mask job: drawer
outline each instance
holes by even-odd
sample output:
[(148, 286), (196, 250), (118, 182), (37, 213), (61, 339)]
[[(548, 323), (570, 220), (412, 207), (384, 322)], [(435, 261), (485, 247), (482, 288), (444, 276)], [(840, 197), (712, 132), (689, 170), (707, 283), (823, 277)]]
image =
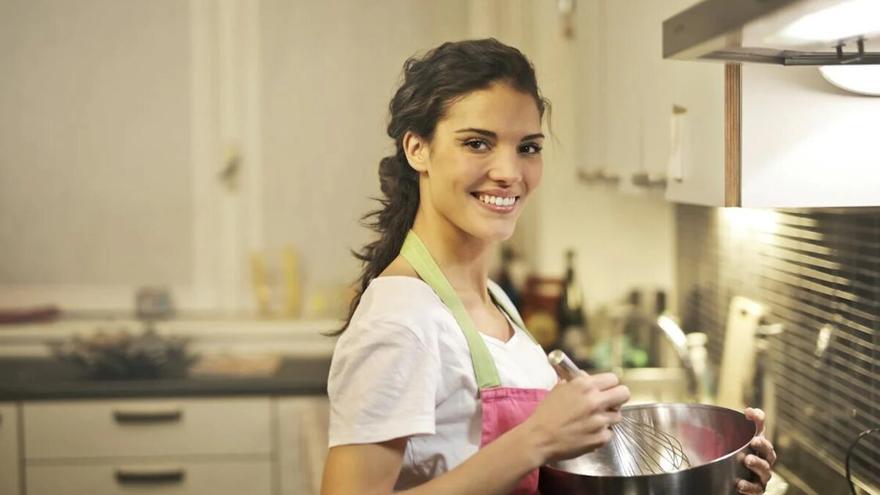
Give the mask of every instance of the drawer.
[(26, 459), (98, 458), (102, 457), (213, 454), (268, 454), (271, 450), (270, 433), (271, 429), (270, 398), (238, 398), (74, 401), (44, 402), (27, 402), (23, 408), (25, 453)]
[(16, 495), (20, 493), (19, 480), (19, 448), (18, 429), (19, 425), (17, 404), (11, 403), (0, 403), (0, 495)]
[(188, 462), (179, 464), (157, 463), (118, 464), (30, 465), (26, 467), (27, 495), (122, 495), (126, 494), (149, 495), (272, 495), (271, 464), (269, 460), (254, 461), (233, 461)]

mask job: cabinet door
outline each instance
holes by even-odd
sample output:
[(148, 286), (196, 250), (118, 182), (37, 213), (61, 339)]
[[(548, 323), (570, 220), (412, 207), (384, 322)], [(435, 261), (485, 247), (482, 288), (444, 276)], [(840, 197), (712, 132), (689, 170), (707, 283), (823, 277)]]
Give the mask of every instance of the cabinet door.
[(319, 493), (324, 461), (327, 453), (328, 438), (329, 400), (325, 397), (289, 397), (276, 399), (278, 430), (278, 468), (280, 472), (280, 495), (293, 495)]
[(0, 407), (0, 494), (7, 495), (16, 495), (20, 493), (19, 478), (19, 465), (18, 416), (17, 405), (10, 403), (2, 403)]
[(672, 2), (661, 0), (641, 3), (644, 7), (639, 16), (641, 27), (648, 39), (640, 83), (642, 93), (645, 130), (642, 145), (644, 149), (643, 171), (653, 177), (661, 177), (666, 174), (670, 150), (670, 127), (674, 99), (673, 94), (675, 62), (663, 59), (662, 52), (662, 21), (678, 9)]
[[(663, 60), (658, 62), (656, 70), (662, 83), (660, 107), (655, 110), (656, 119), (651, 123), (661, 129), (652, 145), (656, 151), (665, 157), (667, 181), (666, 198), (678, 202), (716, 206), (724, 205), (725, 95), (724, 86), (725, 76), (723, 63), (701, 61)], [(661, 0), (658, 4), (659, 23), (692, 6), (698, 0)], [(662, 36), (658, 51), (662, 50)]]
[(28, 464), (26, 471), (28, 495), (117, 495), (125, 493), (135, 493), (155, 495), (270, 495), (272, 491), (272, 468), (270, 460), (252, 460), (221, 461), (175, 462), (166, 461), (125, 464)]
[(880, 113), (880, 98), (848, 94), (826, 82), (816, 67), (788, 67), (751, 64), (742, 66), (742, 163), (742, 207), (848, 207), (880, 205), (880, 156), (877, 152), (877, 132)]
[(582, 172), (592, 175), (607, 168), (606, 150), (606, 133), (607, 127), (605, 90), (606, 84), (605, 41), (606, 31), (605, 0), (588, 0), (578, 5), (575, 12), (577, 23), (575, 43), (577, 43), (576, 78), (576, 94), (578, 98), (579, 110), (577, 117), (579, 128), (578, 152), (580, 156), (577, 164)]
[(605, 0), (605, 37), (604, 41), (605, 79), (605, 114), (607, 130), (606, 135), (606, 155), (608, 168), (622, 176), (621, 189), (625, 191), (632, 188), (630, 180), (633, 174), (643, 168), (643, 149), (642, 144), (645, 128), (643, 116), (643, 99), (641, 78), (646, 77), (643, 61), (646, 57), (644, 48), (647, 38), (640, 28), (641, 23), (637, 14), (643, 1), (635, 0)]

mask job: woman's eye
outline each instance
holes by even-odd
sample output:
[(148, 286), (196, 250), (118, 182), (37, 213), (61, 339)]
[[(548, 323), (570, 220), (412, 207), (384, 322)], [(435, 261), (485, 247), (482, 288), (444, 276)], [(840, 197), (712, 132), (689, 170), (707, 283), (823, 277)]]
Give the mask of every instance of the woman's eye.
[(489, 149), (489, 145), (486, 141), (478, 139), (474, 139), (465, 142), (464, 145), (474, 150), (479, 151), (484, 151)]
[(542, 150), (542, 146), (534, 143), (530, 143), (520, 147), (520, 152), (528, 154), (540, 154), (541, 150)]

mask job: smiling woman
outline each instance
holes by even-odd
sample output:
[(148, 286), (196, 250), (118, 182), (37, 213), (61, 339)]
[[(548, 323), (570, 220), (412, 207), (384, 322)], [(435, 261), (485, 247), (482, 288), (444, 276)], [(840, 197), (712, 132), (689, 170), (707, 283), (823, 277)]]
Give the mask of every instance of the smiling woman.
[[(509, 299), (488, 277), (489, 260), (500, 241), (510, 238), (528, 198), (542, 180), (542, 119), (548, 104), (540, 95), (532, 66), (522, 53), (493, 39), (447, 43), (405, 63), (403, 81), (390, 104), (391, 119), (387, 130), (397, 150), (380, 162), (381, 208), (365, 216), (379, 237), (356, 254), (364, 263), (360, 286), (334, 352), (327, 388), (331, 406), (328, 453), (322, 483), (322, 494), (438, 494), (537, 495), (539, 467), (551, 461), (575, 457), (608, 443), (613, 425), (621, 421), (620, 407), (630, 398), (629, 390), (612, 374), (580, 375), (560, 383), (541, 347), (532, 338)], [(752, 445), (763, 456), (746, 456), (746, 464), (760, 476), (760, 483), (741, 482), (741, 493), (762, 493), (774, 458), (769, 442), (757, 437)]]
[(531, 63), (517, 50), (490, 39), (445, 44), (405, 63), (403, 82), (391, 102), (388, 134), (395, 141), (396, 153), (380, 161), (379, 173), (383, 193), (382, 208), (366, 216), (380, 236), (357, 255), (364, 263), (360, 288), (334, 354), (328, 385), (331, 404), (330, 445), (322, 486), (323, 494), (376, 493), (441, 493), (532, 494), (537, 492), (537, 468), (550, 459), (577, 455), (606, 443), (610, 435), (609, 426), (621, 418), (616, 410), (630, 395), (613, 374), (584, 376), (560, 385), (541, 348), (531, 338), (509, 300), (488, 277), (489, 258), (500, 242), (511, 236), (528, 197), (540, 183), (542, 172), (542, 119), (548, 104), (540, 95)]

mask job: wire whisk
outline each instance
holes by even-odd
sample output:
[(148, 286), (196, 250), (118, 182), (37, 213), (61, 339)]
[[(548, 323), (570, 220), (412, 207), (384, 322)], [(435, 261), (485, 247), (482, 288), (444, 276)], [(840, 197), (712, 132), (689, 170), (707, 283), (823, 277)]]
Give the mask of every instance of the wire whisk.
[[(661, 430), (651, 422), (644, 422), (624, 415), (621, 422), (611, 427), (614, 436), (607, 447), (613, 450), (620, 469), (620, 475), (629, 476), (666, 473), (688, 468), (691, 464), (680, 441), (675, 437)], [(548, 354), (548, 360), (562, 378), (569, 380), (583, 373), (565, 353), (555, 349)]]
[(610, 448), (614, 450), (622, 475), (629, 476), (655, 474), (673, 472), (690, 467), (690, 462), (680, 441), (675, 437), (659, 429), (655, 425), (624, 416), (622, 422), (611, 427), (614, 436), (610, 442)]

